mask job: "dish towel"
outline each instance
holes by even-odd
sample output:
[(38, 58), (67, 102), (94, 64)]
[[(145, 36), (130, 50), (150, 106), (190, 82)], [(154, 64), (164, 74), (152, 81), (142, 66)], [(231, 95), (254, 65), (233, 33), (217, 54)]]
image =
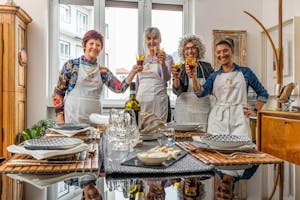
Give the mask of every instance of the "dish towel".
[(12, 153), (17, 153), (30, 155), (36, 159), (39, 160), (49, 158), (51, 157), (65, 155), (74, 154), (87, 150), (89, 147), (89, 145), (84, 143), (81, 144), (73, 148), (65, 150), (29, 150), (23, 147), (24, 146), (11, 145), (7, 147), (7, 150)]

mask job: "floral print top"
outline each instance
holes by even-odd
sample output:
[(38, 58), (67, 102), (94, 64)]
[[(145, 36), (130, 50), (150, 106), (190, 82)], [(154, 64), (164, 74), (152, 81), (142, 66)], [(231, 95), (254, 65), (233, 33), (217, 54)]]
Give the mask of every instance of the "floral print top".
[[(74, 89), (78, 76), (80, 61), (83, 62), (88, 65), (97, 65), (97, 61), (93, 62), (91, 62), (87, 61), (82, 55), (82, 57), (74, 59), (69, 60), (64, 64), (56, 86), (54, 92), (54, 98), (53, 100), (54, 104), (55, 112), (58, 113), (64, 112), (64, 97)], [(101, 76), (102, 80), (102, 81), (108, 88), (117, 93), (120, 93), (125, 92), (129, 85), (126, 83), (125, 78), (122, 82), (118, 80), (108, 68), (104, 67), (99, 67), (99, 72)]]

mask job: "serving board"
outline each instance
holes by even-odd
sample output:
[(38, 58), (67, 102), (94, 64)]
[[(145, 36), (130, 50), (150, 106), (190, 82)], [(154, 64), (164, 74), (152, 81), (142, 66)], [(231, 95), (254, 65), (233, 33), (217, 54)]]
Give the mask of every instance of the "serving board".
[(135, 156), (132, 158), (121, 163), (121, 165), (132, 166), (139, 167), (152, 168), (161, 169), (166, 168), (170, 166), (188, 154), (188, 152), (182, 150), (180, 155), (177, 156), (176, 159), (173, 158), (169, 160), (167, 160), (158, 165), (149, 165), (145, 164), (136, 157), (138, 156)]

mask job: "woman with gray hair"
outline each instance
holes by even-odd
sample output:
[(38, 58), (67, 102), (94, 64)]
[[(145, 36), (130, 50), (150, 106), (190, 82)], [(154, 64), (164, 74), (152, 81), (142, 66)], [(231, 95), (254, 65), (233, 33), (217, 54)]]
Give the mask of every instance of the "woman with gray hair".
[[(210, 74), (214, 72), (214, 71), (210, 63), (205, 62), (200, 60), (204, 58), (205, 51), (205, 47), (201, 40), (198, 36), (194, 35), (186, 35), (179, 41), (178, 54), (181, 59), (184, 63), (180, 68), (172, 67), (173, 83), (173, 91), (177, 96), (174, 115), (174, 120), (181, 123), (188, 122), (200, 123), (203, 127), (203, 131), (206, 131), (208, 115), (210, 110), (210, 101), (209, 97), (200, 99), (194, 94), (195, 87), (199, 87), (199, 83), (203, 84)], [(194, 67), (185, 62), (189, 59), (196, 59), (196, 66)]]
[(148, 54), (145, 59), (143, 66), (143, 70), (137, 74), (136, 81), (137, 100), (140, 102), (141, 108), (141, 112), (153, 113), (166, 122), (168, 115), (168, 106), (167, 83), (171, 77), (171, 73), (170, 73), (173, 61), (172, 56), (168, 55), (162, 50), (160, 46), (161, 40), (161, 35), (159, 29), (155, 27), (148, 27), (144, 32), (144, 38), (145, 44), (148, 50)]

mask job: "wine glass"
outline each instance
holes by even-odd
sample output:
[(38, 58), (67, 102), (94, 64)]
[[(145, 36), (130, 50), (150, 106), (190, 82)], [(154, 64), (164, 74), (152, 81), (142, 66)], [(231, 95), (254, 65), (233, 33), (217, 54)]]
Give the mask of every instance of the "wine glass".
[[(164, 48), (163, 48), (158, 47), (154, 49), (155, 56), (158, 58), (159, 54), (164, 53)], [(157, 61), (158, 64), (161, 64), (161, 61)]]
[(175, 70), (179, 73), (181, 70), (182, 66), (182, 62), (178, 61), (180, 62), (175, 62), (171, 65), (175, 68), (177, 69)]
[(195, 66), (196, 68), (197, 64), (197, 59), (195, 58), (186, 58), (186, 65), (189, 65), (189, 67), (192, 71), (194, 68)]
[(136, 61), (137, 65), (143, 65), (144, 63), (145, 58), (145, 54), (136, 54)]

